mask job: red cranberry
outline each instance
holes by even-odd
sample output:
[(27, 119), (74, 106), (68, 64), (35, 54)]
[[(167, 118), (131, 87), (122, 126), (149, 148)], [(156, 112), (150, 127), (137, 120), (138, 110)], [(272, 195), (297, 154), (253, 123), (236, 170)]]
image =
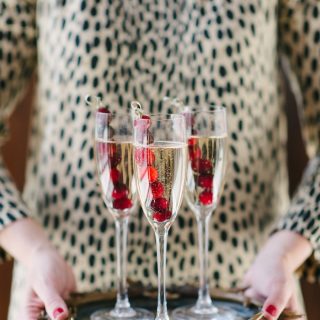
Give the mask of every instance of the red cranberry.
[(155, 182), (158, 178), (158, 172), (156, 168), (152, 167), (148, 167), (148, 174), (149, 182), (151, 183)]
[(205, 190), (204, 191), (200, 193), (199, 198), (200, 203), (203, 205), (208, 205), (212, 204), (213, 200), (213, 195), (211, 191)]
[(198, 184), (200, 187), (209, 189), (212, 188), (213, 182), (213, 175), (205, 175), (201, 174), (198, 178)]
[(126, 198), (123, 198), (117, 199), (113, 201), (113, 208), (119, 210), (121, 210), (130, 209), (133, 205), (132, 201), (128, 198), (124, 197)]
[(165, 213), (158, 212), (154, 212), (152, 217), (154, 218), (152, 219), (158, 222), (164, 222), (166, 220), (166, 216)]
[(169, 209), (166, 213), (166, 219), (170, 219), (172, 217), (172, 213)]
[(206, 159), (200, 159), (200, 173), (204, 174), (208, 174), (212, 173), (213, 165), (212, 167), (212, 162)]
[(110, 177), (113, 183), (115, 183), (119, 182), (119, 181), (121, 178), (121, 172), (115, 168), (112, 168), (110, 171)]
[(155, 160), (155, 155), (153, 151), (149, 149), (147, 153), (147, 164), (150, 166), (154, 164)]
[(191, 164), (192, 170), (195, 172), (199, 172), (200, 170), (200, 160), (198, 159), (196, 159), (192, 161)]
[(114, 186), (114, 189), (112, 193), (112, 198), (115, 199), (119, 199), (127, 197), (128, 193), (128, 189), (127, 189), (126, 185), (122, 184), (118, 184)]
[(158, 212), (162, 212), (163, 213), (167, 211), (169, 203), (168, 203), (167, 199), (163, 198), (156, 198), (151, 201), (151, 207), (154, 211)]
[(211, 161), (210, 161), (206, 159), (196, 159), (192, 161), (191, 165), (194, 172), (197, 172), (203, 174), (212, 174), (212, 169), (213, 169)]
[(108, 153), (108, 155), (112, 157), (114, 155), (117, 153), (117, 146), (113, 143), (108, 143), (110, 144), (106, 144), (107, 149)]
[(197, 146), (189, 146), (189, 157), (191, 161), (196, 160), (194, 159), (199, 159), (201, 156), (201, 151), (199, 147)]
[(98, 110), (98, 112), (103, 113), (108, 113), (109, 115), (110, 112), (106, 106), (102, 106), (104, 107), (99, 107)]
[(158, 181), (154, 181), (156, 182), (151, 183), (151, 191), (154, 198), (159, 198), (163, 196), (164, 191), (164, 187), (162, 183)]
[(170, 219), (172, 215), (172, 212), (168, 210), (164, 213), (160, 212), (157, 212), (153, 213), (153, 219), (158, 222), (163, 222)]
[(188, 146), (192, 146), (196, 145), (197, 141), (197, 139), (195, 138), (189, 138), (188, 141)]

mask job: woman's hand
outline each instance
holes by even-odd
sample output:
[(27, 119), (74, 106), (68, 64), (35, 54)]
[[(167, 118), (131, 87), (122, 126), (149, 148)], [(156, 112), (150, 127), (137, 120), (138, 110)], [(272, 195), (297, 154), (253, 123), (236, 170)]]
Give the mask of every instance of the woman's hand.
[(265, 314), (264, 315), (266, 319), (277, 319), (279, 315), (286, 307), (293, 311), (300, 312), (297, 300), (294, 275), (287, 263), (282, 257), (276, 257), (273, 252), (271, 252), (263, 249), (245, 276), (244, 286), (249, 288), (245, 291), (245, 295), (249, 298), (264, 302), (263, 309)]
[(31, 256), (30, 263), (28, 269), (28, 282), (27, 295), (20, 311), (20, 315), (19, 319), (25, 319), (32, 320), (37, 319), (41, 311), (45, 308), (51, 319), (59, 320), (66, 319), (68, 314), (68, 310), (64, 300), (68, 298), (70, 293), (74, 291), (76, 287), (74, 277), (71, 269), (53, 247), (46, 245), (36, 248)]
[(64, 301), (71, 292), (75, 290), (75, 281), (71, 269), (50, 243), (41, 227), (33, 220), (29, 218), (25, 218), (15, 222), (3, 229), (0, 233), (0, 245), (25, 267), (27, 271), (27, 276), (28, 286), (27, 295), (22, 308), (19, 312), (18, 320), (36, 320), (44, 306), (51, 319), (58, 320), (66, 319), (68, 314), (67, 308)]
[(312, 251), (310, 243), (303, 237), (295, 233), (288, 231), (280, 231), (269, 238), (267, 242), (248, 271), (244, 279), (243, 286), (247, 288), (244, 295), (257, 300), (264, 301), (263, 309), (264, 317), (268, 320), (273, 320), (278, 318), (282, 311), (286, 308), (297, 312), (301, 312), (298, 301), (296, 290), (296, 281), (294, 273), (297, 268), (305, 261)]

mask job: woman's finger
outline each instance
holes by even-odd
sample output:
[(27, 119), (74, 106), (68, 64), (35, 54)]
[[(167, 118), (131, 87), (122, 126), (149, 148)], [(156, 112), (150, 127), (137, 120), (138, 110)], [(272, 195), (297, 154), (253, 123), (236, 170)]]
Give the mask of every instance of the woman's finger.
[(287, 308), (294, 312), (301, 314), (303, 311), (301, 306), (296, 295), (297, 294), (293, 294), (289, 300), (287, 306)]
[(43, 309), (44, 305), (31, 288), (32, 287), (28, 287), (26, 295), (25, 300), (21, 307), (19, 319), (37, 319), (40, 313)]
[(263, 313), (264, 317), (268, 320), (273, 320), (278, 318), (281, 313), (287, 305), (290, 298), (292, 294), (292, 290), (291, 283), (288, 281), (278, 281), (280, 282), (275, 282), (270, 292), (270, 294), (266, 300), (263, 306)]
[(42, 300), (45, 306), (45, 308), (50, 317), (55, 320), (62, 320), (67, 319), (68, 315), (68, 309), (64, 301), (57, 291), (55, 290), (53, 286), (44, 286), (46, 287), (39, 288), (39, 296), (41, 300)]
[(254, 301), (259, 301), (257, 302), (263, 303), (264, 300), (265, 302), (265, 297), (264, 297), (255, 290), (255, 289), (251, 287), (246, 290), (245, 291), (244, 293), (245, 297), (246, 297)]

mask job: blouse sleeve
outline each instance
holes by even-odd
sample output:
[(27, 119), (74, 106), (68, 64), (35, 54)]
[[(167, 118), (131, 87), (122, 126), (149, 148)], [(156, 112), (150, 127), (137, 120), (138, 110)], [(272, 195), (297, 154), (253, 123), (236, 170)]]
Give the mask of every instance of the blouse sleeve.
[[(30, 78), (35, 68), (36, 62), (36, 39), (35, 16), (35, 1), (25, 0), (0, 0), (0, 149), (8, 136), (7, 120)], [(19, 194), (5, 166), (0, 153), (0, 231), (8, 225), (13, 222), (28, 215), (28, 211)], [(0, 260), (5, 257), (5, 253), (0, 249)]]
[(292, 201), (289, 211), (280, 222), (278, 229), (290, 230), (300, 234), (309, 240), (313, 248), (314, 253), (302, 268), (306, 278), (311, 281), (320, 280), (320, 0), (281, 0), (279, 6), (279, 43), (280, 49), (284, 56), (284, 64), (297, 99), (304, 139), (308, 155), (310, 160), (305, 171), (301, 182)]

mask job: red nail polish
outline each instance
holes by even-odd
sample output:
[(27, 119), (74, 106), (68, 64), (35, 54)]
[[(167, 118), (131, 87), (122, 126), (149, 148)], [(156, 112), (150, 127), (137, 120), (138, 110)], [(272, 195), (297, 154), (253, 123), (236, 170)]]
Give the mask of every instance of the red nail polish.
[(275, 315), (276, 317), (277, 309), (274, 305), (270, 305), (266, 308), (266, 312), (270, 314), (270, 315), (274, 317)]
[(65, 311), (63, 309), (59, 307), (60, 308), (56, 308), (53, 313), (53, 317), (55, 318), (59, 315)]

